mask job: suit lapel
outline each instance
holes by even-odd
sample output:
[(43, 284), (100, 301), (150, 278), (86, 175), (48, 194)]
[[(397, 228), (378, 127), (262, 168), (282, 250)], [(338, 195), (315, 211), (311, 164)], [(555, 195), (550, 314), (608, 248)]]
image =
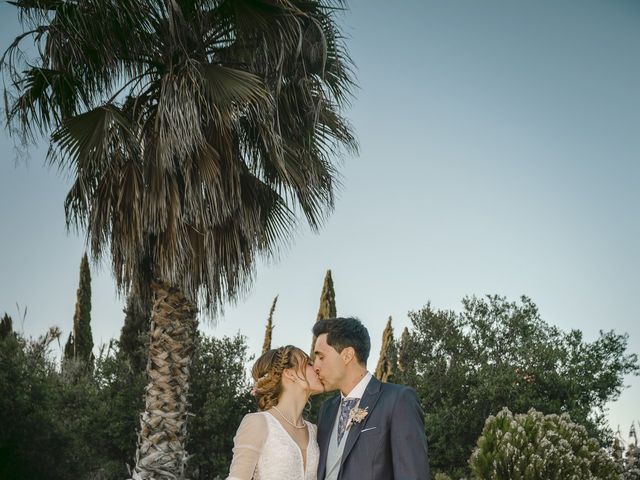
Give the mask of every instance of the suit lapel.
[(325, 412), (324, 411), (322, 418), (322, 424), (323, 437), (319, 446), (321, 455), (320, 457), (319, 466), (318, 478), (323, 479), (326, 472), (326, 463), (330, 440), (333, 429), (333, 425), (336, 418), (340, 402), (340, 394), (326, 401), (328, 402)]
[(364, 394), (361, 399), (358, 408), (361, 409), (367, 409), (368, 415), (359, 423), (353, 423), (349, 429), (342, 457), (342, 464), (345, 460), (354, 446), (358, 438), (361, 431), (365, 426), (381, 394), (381, 382), (374, 377), (372, 377), (368, 384)]

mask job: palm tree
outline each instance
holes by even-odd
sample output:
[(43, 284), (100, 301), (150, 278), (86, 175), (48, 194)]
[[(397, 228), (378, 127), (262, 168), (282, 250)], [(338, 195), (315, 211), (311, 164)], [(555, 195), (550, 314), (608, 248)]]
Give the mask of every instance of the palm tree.
[[(186, 461), (185, 440), (190, 367), (198, 306), (212, 318), (225, 302), (235, 299), (250, 286), (257, 255), (272, 256), (289, 240), (300, 213), (315, 230), (333, 208), (336, 179), (335, 159), (344, 152), (353, 153), (357, 146), (350, 127), (341, 114), (354, 86), (351, 66), (335, 16), (343, 4), (324, 0), (15, 0), (25, 31), (7, 49), (1, 63), (9, 84), (5, 90), (7, 122), (25, 143), (45, 135), (49, 140), (48, 162), (71, 174), (73, 182), (65, 202), (67, 225), (85, 231), (94, 261), (109, 253), (116, 283), (123, 295), (133, 291), (152, 300), (148, 377), (133, 479), (183, 478)], [(26, 38), (38, 46), (33, 60), (21, 55), (20, 47)]]

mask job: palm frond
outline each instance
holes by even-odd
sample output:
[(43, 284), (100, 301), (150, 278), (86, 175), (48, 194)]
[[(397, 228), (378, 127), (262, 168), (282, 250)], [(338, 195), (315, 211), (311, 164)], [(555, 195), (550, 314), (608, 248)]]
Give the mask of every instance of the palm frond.
[(7, 119), (9, 123), (16, 121), (32, 137), (41, 132), (48, 132), (52, 126), (58, 125), (66, 119), (74, 115), (82, 106), (86, 105), (88, 100), (81, 82), (64, 72), (43, 68), (33, 67), (24, 72), (19, 84), (20, 94), (13, 101), (7, 112)]
[[(142, 292), (152, 278), (160, 278), (203, 300), (203, 307), (213, 312), (225, 301), (233, 300), (250, 286), (256, 255), (275, 256), (290, 240), (301, 216), (316, 230), (332, 210), (339, 177), (335, 162), (344, 154), (358, 151), (352, 128), (340, 113), (355, 87), (352, 65), (334, 16), (345, 5), (339, 1), (296, 2), (285, 0), (175, 0), (169, 3), (152, 0), (17, 0), (16, 5), (31, 33), (17, 40), (6, 52), (5, 63), (11, 83), (5, 91), (10, 121), (22, 131), (41, 134), (52, 128), (49, 162), (72, 174), (73, 182), (65, 203), (68, 226), (86, 230), (94, 258), (110, 253), (115, 280), (124, 293), (133, 287)], [(20, 42), (32, 37), (39, 48), (36, 62), (21, 71)]]
[(99, 174), (102, 164), (109, 160), (113, 140), (118, 142), (117, 134), (132, 134), (128, 120), (122, 113), (120, 109), (114, 105), (104, 105), (68, 119), (51, 135), (52, 143), (60, 154), (51, 158), (57, 158), (61, 168), (73, 168), (79, 174), (86, 174), (91, 177)]
[(203, 64), (201, 68), (203, 80), (210, 96), (209, 100), (218, 108), (223, 107), (229, 108), (229, 105), (234, 104), (244, 105), (264, 101), (269, 98), (269, 94), (265, 88), (262, 81), (255, 75), (249, 72), (219, 65), (207, 64)]

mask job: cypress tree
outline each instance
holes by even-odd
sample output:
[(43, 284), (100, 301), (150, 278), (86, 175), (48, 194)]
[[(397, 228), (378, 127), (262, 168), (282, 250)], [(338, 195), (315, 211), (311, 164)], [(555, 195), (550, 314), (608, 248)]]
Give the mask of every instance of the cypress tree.
[(623, 443), (621, 439), (621, 434), (619, 428), (614, 438), (613, 445), (612, 443), (611, 453), (612, 457), (618, 466), (621, 472), (624, 472), (625, 467), (624, 460), (624, 448)]
[(65, 347), (65, 358), (79, 360), (89, 365), (93, 364), (93, 342), (90, 321), (91, 323), (91, 278), (88, 260), (86, 252), (81, 260), (79, 286), (77, 292), (77, 297), (73, 322), (73, 330)]
[(262, 350), (263, 355), (266, 352), (271, 349), (272, 338), (273, 324), (273, 316), (278, 298), (278, 294), (274, 299), (270, 310), (265, 331), (265, 335)]
[(6, 312), (0, 321), (0, 339), (4, 339), (13, 333), (12, 323), (12, 319)]
[[(335, 294), (331, 270), (329, 269), (326, 273), (320, 299), (320, 304), (316, 320), (316, 322), (323, 319), (331, 318), (335, 318), (337, 314), (335, 299)], [(310, 355), (312, 360), (314, 359), (314, 350), (316, 338), (314, 335), (312, 342)]]
[(396, 344), (394, 339), (392, 323), (392, 317), (390, 316), (384, 330), (383, 335), (381, 350), (375, 373), (376, 378), (383, 382), (391, 382), (395, 381), (397, 369), (397, 351)]
[[(335, 292), (330, 268), (325, 275), (323, 286), (320, 299), (320, 304), (316, 321), (324, 319), (337, 317), (337, 312), (335, 300)], [(312, 396), (310, 400), (309, 418), (316, 418), (322, 403), (330, 397), (333, 393), (327, 392), (326, 393)], [(314, 351), (315, 347), (316, 337), (313, 336), (310, 355), (312, 363), (315, 357)]]
[(413, 381), (414, 375), (414, 370), (413, 363), (410, 352), (411, 348), (410, 345), (411, 339), (409, 331), (407, 327), (405, 327), (398, 343), (398, 372), (397, 379), (399, 383), (415, 386)]
[(334, 318), (337, 316), (336, 309), (334, 285), (333, 283), (331, 270), (329, 269), (326, 273), (321, 294), (319, 310), (318, 312), (316, 321), (329, 318)]
[(75, 357), (75, 353), (74, 355), (75, 350), (73, 334), (73, 332), (70, 332), (66, 344), (65, 343), (64, 353), (63, 357), (65, 361), (73, 360)]
[(640, 448), (638, 445), (638, 440), (634, 422), (631, 426), (629, 434), (629, 441), (625, 458), (625, 467), (621, 478), (625, 480), (640, 480)]
[(146, 368), (147, 358), (147, 351), (146, 340), (148, 333), (150, 318), (150, 306), (137, 297), (133, 292), (130, 292), (127, 301), (127, 305), (123, 311), (125, 317), (119, 340), (120, 350), (126, 355), (132, 367), (136, 371), (142, 371)]

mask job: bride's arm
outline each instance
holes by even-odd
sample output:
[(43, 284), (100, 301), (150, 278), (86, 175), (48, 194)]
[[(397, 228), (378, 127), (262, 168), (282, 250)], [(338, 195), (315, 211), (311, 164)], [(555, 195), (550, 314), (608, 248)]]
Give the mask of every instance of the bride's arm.
[(238, 429), (234, 438), (233, 458), (227, 480), (251, 480), (253, 476), (256, 466), (267, 436), (267, 425), (266, 420), (262, 414), (248, 414), (243, 419)]

